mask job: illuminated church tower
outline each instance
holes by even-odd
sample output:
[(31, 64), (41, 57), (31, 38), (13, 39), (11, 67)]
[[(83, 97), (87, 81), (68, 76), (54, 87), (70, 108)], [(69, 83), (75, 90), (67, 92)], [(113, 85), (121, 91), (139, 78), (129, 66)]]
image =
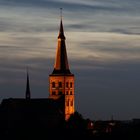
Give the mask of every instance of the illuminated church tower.
[(57, 47), (55, 63), (53, 72), (49, 76), (49, 94), (50, 92), (49, 98), (55, 99), (56, 100), (63, 96), (64, 98), (64, 110), (65, 120), (68, 120), (70, 116), (70, 115), (74, 113), (74, 74), (71, 73), (69, 67), (67, 56), (65, 41), (65, 39), (63, 27), (62, 18), (61, 19), (60, 24), (60, 28), (58, 38), (58, 43)]

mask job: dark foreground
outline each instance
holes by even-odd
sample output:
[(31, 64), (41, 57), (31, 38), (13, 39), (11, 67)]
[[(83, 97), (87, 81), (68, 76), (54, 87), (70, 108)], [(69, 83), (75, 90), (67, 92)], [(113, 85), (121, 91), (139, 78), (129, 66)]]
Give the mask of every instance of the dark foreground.
[(126, 140), (139, 140), (140, 138), (140, 125), (139, 123), (129, 122), (127, 123), (115, 121), (112, 121), (117, 124), (113, 125), (112, 126), (113, 123), (111, 121), (111, 127), (108, 127), (108, 121), (100, 121), (94, 122), (94, 127), (92, 127), (89, 125), (90, 121), (88, 120), (79, 123), (77, 119), (75, 123), (75, 121), (71, 122), (63, 122), (59, 127), (55, 128), (48, 128), (44, 126), (41, 125), (41, 126), (37, 124), (33, 126), (28, 126), (20, 127), (20, 125), (16, 126), (8, 126), (0, 130), (0, 140), (26, 140), (30, 139), (30, 140), (34, 139), (43, 140), (63, 139), (68, 140), (76, 140), (74, 139), (81, 140), (79, 139), (88, 140), (121, 140), (119, 139)]
[(3, 140), (11, 140), (13, 139), (18, 140), (37, 139), (41, 140), (45, 139), (47, 140), (47, 139), (51, 140), (56, 139), (67, 139), (65, 140), (74, 139), (72, 140), (76, 139), (93, 140), (120, 140), (118, 139), (126, 140), (131, 139), (133, 140), (140, 139), (140, 134), (138, 133), (123, 133), (117, 134), (113, 133), (109, 134), (96, 134), (98, 135), (92, 134), (93, 133), (87, 131), (69, 130), (52, 130), (54, 129), (48, 130), (27, 130), (27, 127), (25, 131), (25, 129), (21, 129), (14, 131), (16, 130), (9, 132), (1, 133), (0, 135), (0, 139)]
[(76, 112), (70, 116), (69, 120), (65, 121), (64, 115), (60, 110), (57, 103), (51, 100), (45, 99), (36, 99), (32, 100), (18, 99), (8, 99), (3, 101), (0, 107), (0, 140), (26, 140), (30, 139), (30, 140), (34, 139), (43, 140), (63, 139), (68, 140), (76, 139), (93, 140), (126, 140), (130, 139), (135, 140), (140, 140), (140, 119), (134, 119), (126, 121), (121, 121), (110, 119), (112, 120), (102, 121), (103, 120), (97, 121), (93, 121), (89, 119), (84, 119), (80, 113)]

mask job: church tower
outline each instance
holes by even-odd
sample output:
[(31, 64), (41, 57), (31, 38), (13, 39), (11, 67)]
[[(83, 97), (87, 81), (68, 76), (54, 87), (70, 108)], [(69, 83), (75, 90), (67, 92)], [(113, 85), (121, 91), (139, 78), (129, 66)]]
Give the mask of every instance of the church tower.
[(61, 17), (59, 33), (58, 38), (58, 43), (56, 52), (56, 56), (55, 60), (54, 69), (52, 73), (52, 74), (49, 75), (49, 93), (50, 93), (49, 97), (56, 100), (63, 96), (64, 98), (64, 114), (65, 120), (68, 120), (71, 114), (73, 114), (75, 110), (74, 109), (74, 74), (71, 73), (69, 67), (67, 55), (65, 41), (65, 39), (63, 27), (62, 19)]

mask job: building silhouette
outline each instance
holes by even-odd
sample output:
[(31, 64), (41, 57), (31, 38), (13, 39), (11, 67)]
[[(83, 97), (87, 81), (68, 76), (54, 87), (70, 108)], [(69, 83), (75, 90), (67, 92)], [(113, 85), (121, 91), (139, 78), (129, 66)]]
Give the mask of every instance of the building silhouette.
[(60, 26), (58, 38), (58, 44), (57, 48), (54, 68), (53, 72), (49, 75), (49, 97), (47, 98), (31, 98), (30, 82), (29, 77), (28, 68), (27, 70), (26, 89), (25, 94), (25, 98), (15, 98), (3, 99), (0, 105), (0, 134), (2, 133), (3, 137), (8, 136), (15, 134), (15, 137), (18, 133), (19, 135), (24, 133), (24, 135), (33, 134), (36, 132), (41, 132), (45, 131), (44, 134), (46, 134), (46, 129), (47, 131), (49, 136), (51, 129), (57, 129), (61, 128), (65, 121), (67, 121), (74, 112), (74, 75), (70, 72), (67, 55), (66, 49), (64, 32), (63, 28), (62, 17), (60, 21)]

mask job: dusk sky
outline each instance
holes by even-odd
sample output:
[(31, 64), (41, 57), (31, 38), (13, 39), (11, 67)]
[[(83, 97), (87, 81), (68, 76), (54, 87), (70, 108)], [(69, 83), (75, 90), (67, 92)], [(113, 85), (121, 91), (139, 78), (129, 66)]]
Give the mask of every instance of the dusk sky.
[(95, 119), (110, 119), (113, 114), (114, 119), (125, 119), (140, 118), (140, 0), (61, 0), (0, 0), (0, 102), (4, 98), (25, 98), (26, 74), (26, 67), (29, 67), (31, 94), (31, 98), (47, 98), (49, 95), (49, 90), (48, 77), (51, 73), (53, 69), (57, 44), (57, 39), (60, 21), (60, 7), (63, 7), (63, 20), (68, 58), (71, 71), (75, 76), (75, 98), (76, 110), (86, 118)]

